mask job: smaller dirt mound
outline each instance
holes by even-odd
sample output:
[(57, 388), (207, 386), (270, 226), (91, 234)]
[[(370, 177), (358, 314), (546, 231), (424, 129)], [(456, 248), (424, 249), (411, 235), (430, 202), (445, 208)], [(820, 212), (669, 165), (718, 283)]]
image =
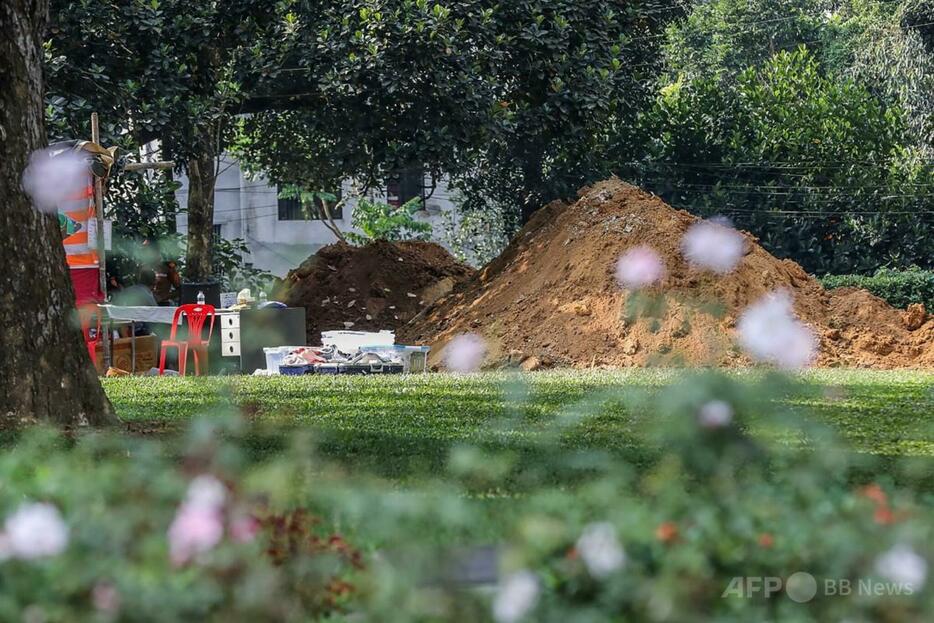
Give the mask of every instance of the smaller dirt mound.
[(361, 247), (338, 243), (324, 247), (287, 275), (275, 297), (291, 306), (305, 307), (307, 315), (307, 337), (310, 343), (318, 343), (322, 331), (339, 329), (364, 330), (397, 329), (408, 322), (434, 301), (450, 292), (454, 286), (472, 275), (473, 269), (457, 261), (442, 247), (433, 243), (413, 241), (403, 242), (377, 241)]

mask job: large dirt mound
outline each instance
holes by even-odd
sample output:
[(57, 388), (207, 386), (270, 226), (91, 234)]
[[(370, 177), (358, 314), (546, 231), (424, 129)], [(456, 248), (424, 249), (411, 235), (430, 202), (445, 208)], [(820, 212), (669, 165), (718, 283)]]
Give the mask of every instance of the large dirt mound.
[(434, 243), (412, 241), (395, 243), (380, 241), (359, 247), (338, 243), (324, 247), (286, 275), (277, 297), (288, 305), (305, 307), (307, 314), (307, 332), (310, 343), (318, 343), (321, 331), (339, 329), (366, 330), (397, 329), (408, 322), (439, 297), (450, 292), (453, 287), (473, 274), (473, 269), (457, 261), (442, 247)]
[[(403, 330), (406, 341), (433, 345), (431, 363), (439, 363), (445, 344), (456, 334), (473, 331), (485, 337), (489, 347), (488, 364), (526, 360), (527, 367), (552, 364), (572, 366), (715, 365), (745, 365), (750, 363), (734, 344), (734, 325), (744, 308), (772, 290), (785, 289), (792, 294), (797, 315), (812, 328), (820, 340), (819, 366), (934, 367), (934, 319), (909, 332), (906, 314), (865, 291), (853, 289), (826, 290), (793, 261), (776, 259), (746, 233), (746, 253), (736, 270), (722, 277), (693, 268), (684, 261), (680, 246), (683, 233), (698, 218), (672, 208), (656, 197), (615, 179), (584, 189), (576, 204), (553, 203), (538, 212), (501, 256), (438, 302)], [(627, 298), (632, 294), (620, 288), (614, 277), (615, 261), (624, 251), (636, 245), (650, 245), (663, 257), (668, 275), (656, 291), (665, 294), (666, 305), (657, 324), (645, 319), (627, 323)]]

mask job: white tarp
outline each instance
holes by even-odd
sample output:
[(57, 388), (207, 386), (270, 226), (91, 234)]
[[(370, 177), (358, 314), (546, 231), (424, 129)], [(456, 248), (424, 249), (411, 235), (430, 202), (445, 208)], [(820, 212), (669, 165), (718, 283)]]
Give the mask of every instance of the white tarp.
[(111, 319), (121, 321), (129, 321), (145, 323), (152, 323), (171, 324), (177, 307), (151, 306), (127, 306), (101, 305)]

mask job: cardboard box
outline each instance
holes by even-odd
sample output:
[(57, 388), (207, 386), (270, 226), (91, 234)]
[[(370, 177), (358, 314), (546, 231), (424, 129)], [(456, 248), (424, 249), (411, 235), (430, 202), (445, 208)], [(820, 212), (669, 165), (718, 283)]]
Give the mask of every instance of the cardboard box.
[[(159, 341), (157, 337), (153, 335), (136, 337), (136, 351), (135, 374), (145, 374), (158, 363), (158, 349)], [(131, 372), (133, 368), (132, 357), (132, 339), (127, 337), (114, 340), (112, 344), (112, 367)], [(103, 375), (106, 371), (104, 364), (103, 345), (98, 343), (96, 353), (97, 369), (99, 374)]]

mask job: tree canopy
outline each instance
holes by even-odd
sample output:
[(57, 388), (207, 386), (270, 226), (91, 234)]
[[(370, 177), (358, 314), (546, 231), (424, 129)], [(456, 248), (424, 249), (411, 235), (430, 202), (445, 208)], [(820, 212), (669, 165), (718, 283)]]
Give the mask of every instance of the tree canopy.
[[(670, 0), (641, 0), (624, 6), (609, 2), (556, 0), (502, 3), (484, 1), (437, 3), (388, 0), (343, 6), (339, 11), (314, 13), (314, 28), (301, 29), (286, 55), (293, 64), (280, 74), (296, 95), (285, 98), (282, 94), (260, 95), (280, 102), (243, 120), (239, 155), (255, 169), (270, 173), (273, 179), (327, 189), (348, 176), (375, 183), (401, 167), (422, 166), (435, 175), (448, 174), (468, 197), (489, 197), (521, 211), (525, 217), (549, 200), (569, 195), (583, 183), (607, 172), (608, 145), (616, 135), (614, 129), (632, 123), (650, 96), (661, 29), (681, 8)], [(313, 19), (309, 12), (316, 4), (299, 3), (295, 9), (300, 23)]]
[(812, 0), (791, 0), (780, 2), (717, 0), (697, 5), (687, 19), (669, 26), (665, 72), (661, 74), (658, 101), (641, 119), (648, 138), (642, 161), (633, 167), (621, 162), (620, 169), (676, 205), (703, 214), (723, 214), (756, 234), (773, 253), (794, 259), (813, 272), (871, 272), (880, 266), (932, 266), (934, 223), (929, 207), (934, 188), (934, 160), (930, 156), (931, 57), (925, 49), (918, 22), (906, 24), (909, 5), (858, 0), (830, 5)]
[[(84, 136), (90, 110), (101, 111), (106, 138), (133, 148), (154, 137), (190, 176), (188, 256), (191, 277), (209, 275), (214, 178), (220, 153), (232, 150), (246, 169), (298, 188), (302, 198), (333, 192), (349, 177), (365, 188), (379, 185), (400, 169), (422, 168), (436, 178), (448, 174), (464, 209), (524, 218), (552, 199), (571, 197), (580, 186), (615, 173), (653, 189), (677, 205), (703, 213), (723, 212), (764, 239), (771, 251), (797, 259), (810, 270), (870, 271), (881, 265), (930, 265), (932, 170), (934, 69), (930, 5), (920, 0), (780, 0), (640, 1), (629, 3), (560, 0), (494, 1), (362, 0), (346, 3), (240, 0), (223, 4), (156, 0), (121, 5), (55, 0), (47, 50), (50, 132), (56, 136)], [(119, 199), (133, 208), (133, 191)]]
[(170, 0), (124, 3), (54, 0), (46, 50), (50, 133), (54, 137), (88, 137), (87, 119), (91, 111), (100, 112), (103, 122), (103, 140), (132, 149), (157, 138), (165, 157), (174, 161), (189, 175), (187, 269), (190, 278), (206, 278), (212, 274), (213, 192), (219, 158), (230, 140), (234, 118), (253, 88), (280, 65), (275, 53), (294, 31), (294, 25), (287, 17), (288, 1), (245, 0), (223, 3)]

